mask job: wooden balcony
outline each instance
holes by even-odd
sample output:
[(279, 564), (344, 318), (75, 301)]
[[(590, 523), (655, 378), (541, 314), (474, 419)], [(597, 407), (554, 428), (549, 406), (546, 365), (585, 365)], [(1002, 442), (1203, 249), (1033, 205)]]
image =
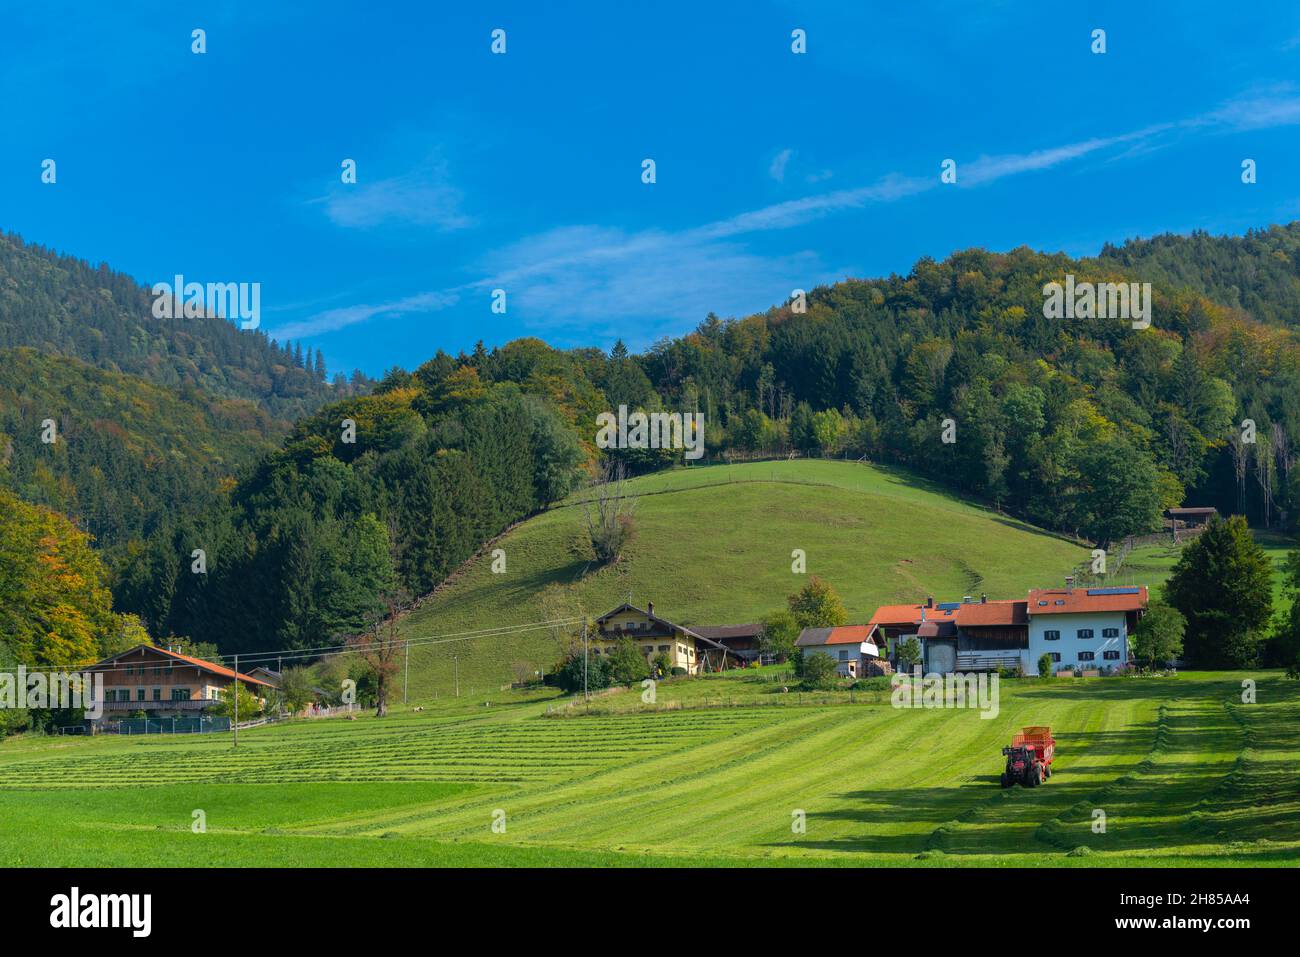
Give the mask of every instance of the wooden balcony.
[(105, 712), (164, 711), (200, 711), (218, 704), (216, 700), (206, 699), (183, 699), (179, 700), (111, 701), (107, 700), (103, 702), (103, 708)]

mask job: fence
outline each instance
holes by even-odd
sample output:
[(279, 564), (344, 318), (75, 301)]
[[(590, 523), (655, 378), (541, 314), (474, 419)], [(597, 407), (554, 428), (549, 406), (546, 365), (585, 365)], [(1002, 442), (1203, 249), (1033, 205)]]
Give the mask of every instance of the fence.
[(231, 727), (230, 719), (225, 717), (198, 716), (194, 717), (160, 718), (132, 718), (109, 722), (101, 722), (92, 727), (91, 734), (118, 734), (131, 735), (154, 734), (207, 733), (230, 731)]

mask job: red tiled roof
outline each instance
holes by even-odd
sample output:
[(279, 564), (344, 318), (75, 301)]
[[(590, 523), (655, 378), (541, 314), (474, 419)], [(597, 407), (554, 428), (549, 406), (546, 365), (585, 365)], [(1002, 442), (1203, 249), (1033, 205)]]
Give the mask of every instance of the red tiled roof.
[(1086, 588), (1062, 589), (1034, 589), (1029, 592), (1028, 611), (1029, 615), (1136, 611), (1146, 608), (1148, 603), (1148, 588), (1142, 585), (1129, 594), (1089, 594)]
[(956, 609), (926, 608), (922, 604), (881, 606), (871, 618), (871, 623), (875, 625), (892, 626), (919, 625), (922, 621), (955, 622), (962, 627), (996, 626), (1001, 625), (1024, 625), (1027, 621), (1025, 600), (991, 600), (984, 602), (964, 602)]
[(1023, 600), (996, 600), (983, 603), (969, 603), (962, 606), (957, 615), (958, 624), (963, 627), (978, 627), (1023, 625), (1027, 623), (1027, 602)]
[[(233, 679), (237, 676), (235, 671), (207, 661), (153, 646), (142, 644), (92, 665), (89, 670), (109, 666), (121, 658), (138, 650), (143, 649), (160, 654), (172, 659), (181, 661), (209, 672)], [(269, 683), (240, 672), (238, 679), (247, 683), (271, 687), (275, 687)]]
[(875, 629), (875, 625), (852, 625), (850, 626), (840, 626), (831, 628), (825, 644), (858, 644), (864, 641), (868, 641)]
[(870, 620), (870, 624), (877, 625), (892, 625), (915, 624), (921, 620), (920, 613), (923, 606), (918, 604), (886, 605), (878, 608)]

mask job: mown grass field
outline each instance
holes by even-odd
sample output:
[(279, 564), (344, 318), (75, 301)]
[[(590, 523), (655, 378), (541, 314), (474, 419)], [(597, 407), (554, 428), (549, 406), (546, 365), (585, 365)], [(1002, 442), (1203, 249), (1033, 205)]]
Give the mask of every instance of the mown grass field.
[[(653, 706), (643, 703), (639, 687), (595, 698), (589, 714), (546, 692), (510, 692), (485, 700), (441, 700), (423, 713), (296, 722), (244, 732), (235, 751), (228, 735), (19, 739), (0, 744), (0, 863), (4, 865), (523, 865), (1112, 866), (1300, 864), (1300, 684), (1276, 674), (1188, 673), (1166, 678), (1021, 680), (1002, 683), (998, 716), (984, 720), (976, 710), (894, 708), (887, 689), (853, 696), (783, 693), (779, 676), (749, 672), (660, 683)], [(1051, 724), (1058, 740), (1057, 774), (1040, 789), (1000, 789), (1001, 745), (1023, 724)], [(1242, 703), (1242, 678), (1256, 680), (1256, 703)], [(194, 810), (204, 811), (207, 833), (193, 833)], [(1107, 815), (1104, 834), (1093, 831), (1096, 809)], [(807, 829), (791, 828), (800, 811)], [(504, 814), (504, 833), (491, 827)]]
[[(560, 596), (557, 606), (598, 616), (631, 596), (640, 605), (653, 600), (658, 614), (686, 625), (749, 622), (779, 608), (807, 578), (791, 572), (793, 549), (806, 552), (808, 572), (830, 580), (842, 597), (853, 621), (866, 621), (879, 604), (915, 600), (928, 594), (949, 598), (986, 592), (992, 597), (1024, 595), (1029, 588), (1061, 581), (1089, 552), (1074, 543), (978, 506), (906, 472), (876, 465), (830, 460), (805, 460), (697, 467), (653, 474), (630, 481), (627, 490), (636, 496), (636, 537), (617, 566), (591, 569), (579, 497), (519, 525), (495, 544), (506, 554), (506, 574), (492, 574), (490, 557), (469, 564), (456, 579), (403, 620), (403, 637), (416, 638), (545, 620), (552, 613), (545, 594)], [(549, 667), (557, 656), (557, 643), (546, 630), (504, 639), (486, 638), (411, 649), (411, 701), (453, 694), (458, 671), (462, 693), (480, 693), (509, 682), (517, 669), (522, 673)]]

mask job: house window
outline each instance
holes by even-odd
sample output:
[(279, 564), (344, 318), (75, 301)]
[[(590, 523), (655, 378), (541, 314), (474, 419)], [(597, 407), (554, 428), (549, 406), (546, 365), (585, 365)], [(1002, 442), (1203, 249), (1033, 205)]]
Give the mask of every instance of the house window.
[(658, 651), (662, 653), (667, 653), (670, 649), (670, 645), (658, 645)]
[(158, 687), (152, 688), (152, 700), (157, 701), (161, 701), (162, 699), (161, 691), (162, 689)]
[(1078, 659), (1080, 662), (1093, 661), (1095, 657), (1095, 653), (1090, 651), (1082, 651), (1078, 653)]
[(1044, 640), (1051, 641), (1060, 640), (1060, 630), (1044, 630)]
[(1076, 630), (1078, 639), (1092, 639), (1094, 636), (1094, 630), (1090, 628)]
[(1119, 637), (1119, 629), (1113, 627), (1111, 628), (1103, 628), (1102, 634), (1104, 638), (1115, 638)]
[(190, 688), (173, 688), (171, 691), (171, 701), (178, 701), (189, 700), (191, 696)]
[(1061, 657), (1060, 653), (1048, 653), (1052, 662), (1054, 663), (1058, 663), (1061, 661)]
[(1105, 650), (1102, 657), (1106, 660), (1119, 660), (1120, 656), (1120, 652), (1117, 650)]
[(136, 695), (136, 701), (146, 701), (146, 693), (145, 689), (141, 687), (142, 688), (137, 688)]
[(643, 653), (648, 655), (654, 653), (654, 645), (648, 645), (646, 646), (642, 646)]
[(1060, 599), (1054, 600), (1054, 604), (1058, 606), (1062, 606), (1065, 604), (1064, 600)]
[(841, 649), (838, 653), (840, 661), (848, 661), (848, 653), (847, 649)]

